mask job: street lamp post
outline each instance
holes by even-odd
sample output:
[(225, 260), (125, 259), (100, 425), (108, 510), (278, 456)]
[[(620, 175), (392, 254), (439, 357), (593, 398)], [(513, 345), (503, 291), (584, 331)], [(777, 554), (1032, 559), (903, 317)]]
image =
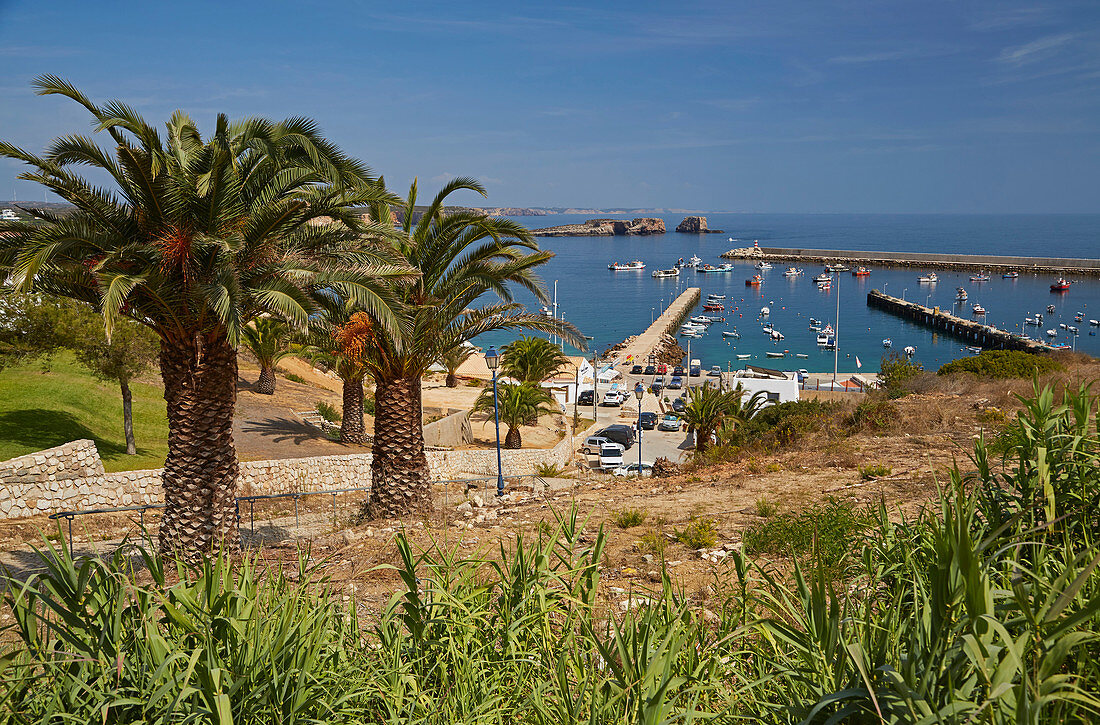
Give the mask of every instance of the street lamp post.
[(641, 422), (642, 406), (642, 401), (644, 394), (644, 386), (639, 381), (634, 388), (634, 392), (638, 402), (638, 460), (639, 464), (638, 473), (639, 478), (643, 477), (642, 460), (642, 441), (643, 431)]
[(504, 490), (504, 480), (502, 474), (502, 460), (500, 439), (499, 416), (497, 397), (497, 372), (500, 362), (500, 354), (491, 346), (485, 354), (485, 362), (492, 373), (493, 389), (494, 411), (494, 417), (496, 433), (496, 445), (498, 466), (497, 489), (497, 496), (503, 496)]
[(593, 376), (593, 421), (594, 423), (598, 422), (598, 356), (594, 353), (592, 358)]

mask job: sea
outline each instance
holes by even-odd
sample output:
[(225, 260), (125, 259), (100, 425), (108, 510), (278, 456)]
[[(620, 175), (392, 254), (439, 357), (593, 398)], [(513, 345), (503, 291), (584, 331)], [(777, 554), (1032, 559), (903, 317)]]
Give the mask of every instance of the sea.
[[(600, 352), (643, 330), (687, 286), (701, 286), (703, 301), (709, 293), (726, 294), (725, 322), (714, 323), (701, 339), (678, 338), (703, 365), (734, 369), (753, 364), (788, 370), (833, 371), (834, 351), (821, 349), (809, 327), (811, 316), (836, 328), (840, 372), (877, 371), (885, 354), (911, 346), (917, 349), (914, 358), (931, 371), (951, 360), (972, 354), (961, 341), (867, 306), (867, 292), (873, 289), (972, 318), (970, 306), (977, 302), (987, 310), (983, 322), (1005, 330), (1018, 331), (1100, 357), (1100, 327), (1090, 326), (1089, 319), (1100, 319), (1100, 278), (1075, 276), (1068, 292), (1052, 293), (1048, 288), (1058, 275), (1021, 272), (1018, 279), (1002, 279), (1000, 272), (991, 272), (989, 282), (970, 282), (971, 273), (934, 270), (940, 279), (933, 285), (919, 283), (920, 270), (871, 266), (867, 278), (841, 273), (828, 291), (820, 291), (811, 279), (824, 270), (819, 264), (796, 265), (805, 271), (801, 277), (783, 277), (788, 264), (775, 263), (759, 288), (746, 287), (745, 280), (758, 272), (750, 262), (736, 262), (732, 273), (699, 274), (688, 268), (677, 278), (655, 279), (651, 271), (672, 267), (678, 259), (697, 255), (706, 263), (721, 264), (720, 255), (732, 248), (753, 245), (800, 248), (1096, 258), (1100, 253), (1100, 215), (923, 215), (706, 213), (709, 229), (722, 229), (722, 234), (685, 234), (672, 232), (686, 214), (645, 214), (663, 219), (669, 232), (662, 235), (601, 237), (538, 237), (539, 245), (556, 254), (539, 272), (552, 297), (556, 286), (558, 316), (574, 324), (587, 339), (587, 353)], [(578, 223), (595, 216), (556, 215), (512, 217), (529, 228)], [(484, 334), (474, 341), (484, 347), (503, 344), (519, 336), (510, 332)], [(608, 264), (638, 259), (646, 264), (644, 271), (609, 271)], [(515, 298), (535, 312), (544, 305), (522, 290)], [(775, 343), (760, 330), (769, 321), (785, 338)], [(1037, 313), (1045, 315), (1041, 327), (1026, 325), (1024, 319)], [(957, 287), (965, 288), (970, 299), (962, 306), (955, 303)], [(768, 351), (786, 351), (784, 359), (768, 358)], [(740, 340), (721, 335), (724, 330), (737, 330)], [(1078, 336), (1060, 327), (1059, 323), (1079, 328)], [(600, 214), (600, 218), (631, 218), (627, 216)], [(567, 344), (567, 353), (576, 354), (580, 351)]]

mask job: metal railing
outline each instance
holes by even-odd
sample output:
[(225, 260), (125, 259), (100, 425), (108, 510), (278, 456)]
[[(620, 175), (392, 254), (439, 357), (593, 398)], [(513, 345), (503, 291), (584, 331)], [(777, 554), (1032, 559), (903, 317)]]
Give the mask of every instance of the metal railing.
[[(249, 510), (249, 531), (255, 536), (255, 505), (257, 501), (292, 499), (294, 506), (295, 527), (300, 529), (299, 499), (315, 496), (332, 496), (333, 530), (338, 527), (337, 496), (355, 493), (369, 493), (371, 486), (243, 496), (235, 497), (236, 512), (238, 527), (242, 526), (241, 503), (247, 502)], [(65, 520), (67, 527), (67, 539), (70, 555), (73, 551), (72, 522), (78, 517), (119, 513), (138, 512), (141, 530), (145, 531), (145, 511), (165, 509), (164, 503), (62, 511), (49, 514), (48, 519), (57, 521)], [(463, 497), (469, 497), (471, 491), (482, 491), (486, 498), (496, 495), (497, 476), (488, 476), (466, 479), (452, 479), (432, 482), (433, 487), (443, 487), (444, 509), (450, 506), (451, 486), (462, 486)], [(508, 493), (507, 481), (520, 482), (526, 479), (531, 479), (535, 489), (541, 486), (546, 491), (546, 484), (539, 476), (531, 474), (504, 476)]]

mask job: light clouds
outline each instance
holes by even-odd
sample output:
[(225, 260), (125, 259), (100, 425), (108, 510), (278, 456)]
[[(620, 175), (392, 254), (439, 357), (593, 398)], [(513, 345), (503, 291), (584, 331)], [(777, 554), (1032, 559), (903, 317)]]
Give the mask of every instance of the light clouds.
[(1056, 55), (1062, 48), (1076, 39), (1078, 35), (1074, 33), (1061, 33), (1044, 36), (1024, 44), (1003, 49), (996, 59), (1000, 62), (1010, 66), (1017, 67), (1041, 61)]

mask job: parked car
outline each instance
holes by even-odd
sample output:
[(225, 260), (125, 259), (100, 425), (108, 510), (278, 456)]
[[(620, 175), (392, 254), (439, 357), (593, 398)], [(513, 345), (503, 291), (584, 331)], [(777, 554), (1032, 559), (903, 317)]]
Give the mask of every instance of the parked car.
[(613, 441), (603, 436), (591, 436), (586, 438), (581, 448), (582, 454), (589, 455), (598, 454), (600, 449), (603, 445)]
[(720, 376), (722, 373), (722, 368), (718, 365), (713, 365), (708, 373), (709, 376)]
[(663, 375), (668, 373), (668, 367), (666, 363), (662, 363), (657, 366), (656, 372)]
[(679, 431), (681, 423), (679, 417), (673, 414), (666, 414), (662, 419), (658, 425), (658, 430), (663, 431)]
[(654, 385), (664, 385), (665, 380), (664, 379), (664, 374), (660, 374), (655, 377), (653, 381)]
[(623, 456), (625, 449), (620, 443), (608, 442), (603, 445), (599, 450), (599, 465), (601, 469), (609, 470), (618, 468), (623, 466)]
[(651, 392), (655, 395), (659, 395), (663, 388), (663, 384), (659, 383), (654, 383), (650, 388)]
[(808, 370), (804, 369), (799, 369), (797, 372), (797, 379), (799, 383), (803, 382), (807, 379), (808, 375)]
[(642, 374), (643, 370), (643, 365), (637, 364), (632, 366), (631, 370), (631, 374), (638, 375)]
[(636, 439), (634, 427), (621, 424), (615, 424), (598, 431), (595, 435), (604, 437), (612, 441), (620, 444), (629, 450), (633, 445)]
[(653, 430), (656, 426), (658, 419), (657, 413), (652, 412), (642, 412), (639, 417), (639, 425), (644, 430)]
[(621, 406), (623, 401), (623, 394), (618, 391), (614, 390), (605, 392), (600, 405), (616, 407)]
[(644, 375), (652, 375), (656, 374), (656, 369), (654, 365), (647, 365), (644, 370)]
[(586, 390), (580, 392), (578, 399), (578, 405), (592, 405), (594, 402), (594, 391), (590, 389)]
[(685, 369), (681, 366), (677, 365), (673, 370), (673, 376), (678, 376), (683, 377), (685, 374)]
[(630, 476), (651, 477), (653, 474), (653, 468), (651, 464), (642, 462), (641, 466), (636, 462), (622, 466), (613, 470), (612, 474), (616, 476)]
[(672, 400), (671, 406), (673, 410), (678, 413), (684, 412), (686, 409), (686, 403), (683, 397), (677, 397)]
[(683, 381), (682, 376), (674, 375), (671, 379), (668, 385), (668, 389), (682, 389), (683, 385)]

